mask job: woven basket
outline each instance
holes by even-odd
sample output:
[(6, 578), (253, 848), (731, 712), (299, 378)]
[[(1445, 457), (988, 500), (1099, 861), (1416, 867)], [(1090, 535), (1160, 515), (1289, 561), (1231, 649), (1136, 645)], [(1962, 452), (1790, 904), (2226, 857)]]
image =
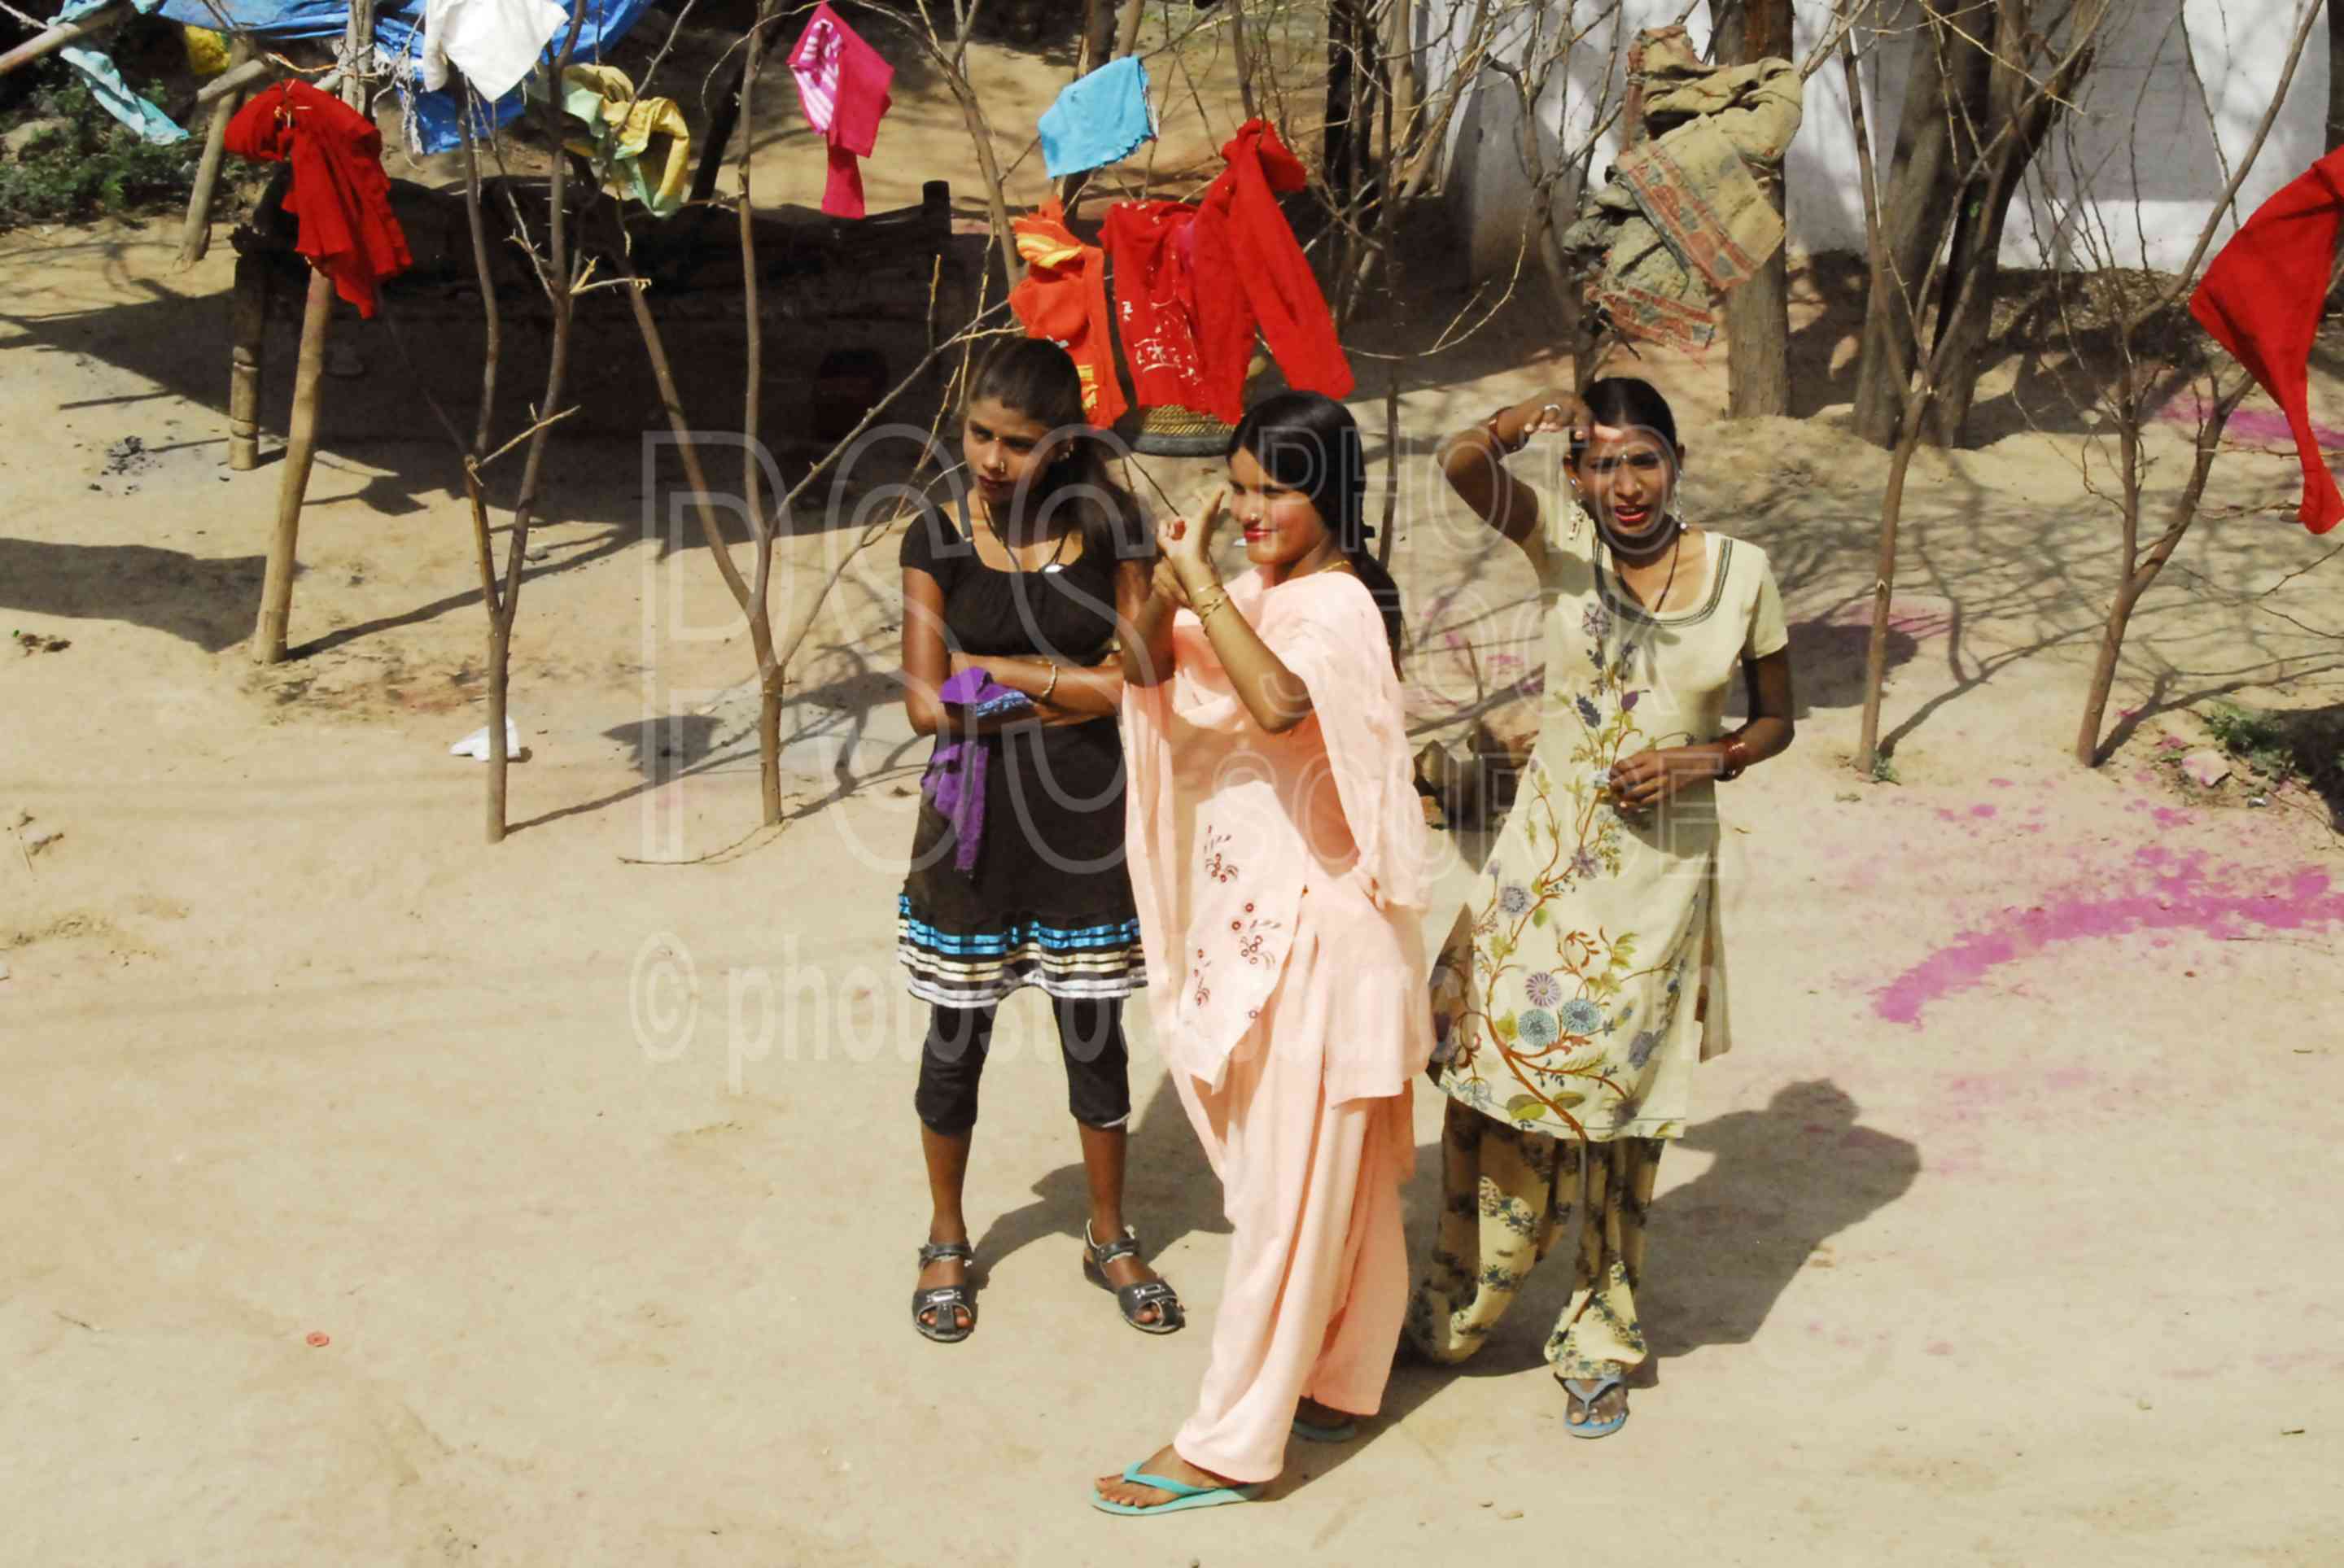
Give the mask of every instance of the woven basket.
[(1136, 455), (1173, 457), (1217, 457), (1227, 451), (1234, 427), (1212, 416), (1176, 406), (1167, 405), (1136, 409), (1116, 426), (1116, 431)]
[[(1173, 457), (1218, 457), (1227, 452), (1235, 427), (1208, 414), (1171, 404), (1133, 408), (1115, 427), (1116, 433), (1137, 456)], [(1115, 307), (1116, 280), (1111, 262), (1106, 276), (1113, 360), (1127, 400), (1136, 394), (1120, 336), (1120, 311)], [(1246, 401), (1283, 387), (1274, 365), (1257, 343), (1247, 377)]]

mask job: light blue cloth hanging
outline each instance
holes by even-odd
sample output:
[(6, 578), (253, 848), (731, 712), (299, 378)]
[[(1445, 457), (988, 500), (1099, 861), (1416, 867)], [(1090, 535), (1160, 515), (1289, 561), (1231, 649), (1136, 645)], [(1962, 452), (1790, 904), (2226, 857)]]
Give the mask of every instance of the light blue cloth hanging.
[[(105, 111), (153, 145), (171, 145), (187, 139), (189, 134), (147, 100), (131, 92), (110, 56), (98, 49), (70, 45), (57, 53), (86, 80), (95, 99)], [(53, 25), (73, 22), (101, 9), (110, 0), (70, 0), (53, 20)], [(137, 9), (150, 11), (156, 0), (149, 0)]]
[(1148, 79), (1142, 61), (1137, 55), (1122, 56), (1067, 85), (1040, 118), (1038, 126), (1047, 174), (1055, 178), (1119, 162), (1155, 134), (1150, 107)]

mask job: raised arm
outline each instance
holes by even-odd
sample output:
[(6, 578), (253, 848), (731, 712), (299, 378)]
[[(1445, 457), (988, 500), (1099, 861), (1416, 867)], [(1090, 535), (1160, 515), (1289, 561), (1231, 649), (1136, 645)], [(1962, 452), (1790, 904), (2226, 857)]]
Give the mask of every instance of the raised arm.
[(1150, 567), (1127, 562), (1117, 574), (1117, 609), (1123, 628), (1119, 645), (1123, 679), (1135, 686), (1152, 687), (1169, 679), (1172, 672), (1172, 621), (1177, 609), (1188, 607), (1186, 596), (1167, 560), (1160, 554)]
[(1228, 492), (1217, 492), (1196, 522), (1176, 519), (1169, 524), (1167, 561), (1197, 613), (1234, 689), (1257, 725), (1270, 734), (1285, 734), (1311, 715), (1312, 702), (1308, 689), (1228, 600), (1210, 555), (1211, 538), (1222, 516)]
[(1437, 456), (1445, 479), (1460, 498), (1497, 531), (1520, 545), (1532, 538), (1540, 524), (1537, 492), (1505, 468), (1505, 458), (1519, 450), (1531, 435), (1588, 428), (1589, 419), (1585, 407), (1574, 395), (1558, 394), (1503, 408), (1487, 419), (1450, 435), (1443, 442)]

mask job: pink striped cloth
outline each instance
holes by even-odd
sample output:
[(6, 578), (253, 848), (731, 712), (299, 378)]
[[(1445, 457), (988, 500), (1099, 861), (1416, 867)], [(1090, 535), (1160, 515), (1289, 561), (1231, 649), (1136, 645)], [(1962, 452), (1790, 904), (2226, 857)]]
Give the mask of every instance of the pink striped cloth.
[(866, 213), (859, 160), (873, 154), (879, 122), (891, 106), (892, 66), (825, 3), (818, 5), (791, 55), (790, 63), (810, 125), (825, 136), (830, 166), (821, 210), (834, 216), (861, 217)]

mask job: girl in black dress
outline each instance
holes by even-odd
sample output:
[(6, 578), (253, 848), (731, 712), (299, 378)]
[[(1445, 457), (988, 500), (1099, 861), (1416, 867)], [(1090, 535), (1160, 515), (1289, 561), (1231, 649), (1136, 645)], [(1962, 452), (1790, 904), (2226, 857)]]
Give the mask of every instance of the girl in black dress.
[[(997, 1003), (1020, 986), (1037, 985), (1052, 999), (1090, 1190), (1085, 1273), (1116, 1294), (1125, 1320), (1147, 1333), (1170, 1333), (1185, 1321), (1177, 1295), (1143, 1261), (1122, 1209), (1129, 1094), (1121, 999), (1145, 982), (1139, 929), (1124, 857), (1125, 796), (1116, 613), (1119, 578), (1145, 588), (1154, 552), (1131, 498), (1110, 479), (1097, 435), (1084, 424), (1080, 374), (1066, 352), (1048, 341), (1015, 339), (995, 349), (974, 377), (964, 416), (964, 467), (950, 476), (949, 494), (915, 518), (902, 546), (905, 704), (916, 731), (983, 748), (982, 771), (963, 771), (973, 800), (952, 815), (924, 799), (899, 907), (899, 953), (914, 994), (933, 1005), (915, 1098), (934, 1209), (912, 1312), (917, 1332), (942, 1343), (966, 1339), (975, 1324), (962, 1190)], [(1032, 702), (1016, 713), (981, 713), (939, 696), (947, 679), (973, 668)]]

